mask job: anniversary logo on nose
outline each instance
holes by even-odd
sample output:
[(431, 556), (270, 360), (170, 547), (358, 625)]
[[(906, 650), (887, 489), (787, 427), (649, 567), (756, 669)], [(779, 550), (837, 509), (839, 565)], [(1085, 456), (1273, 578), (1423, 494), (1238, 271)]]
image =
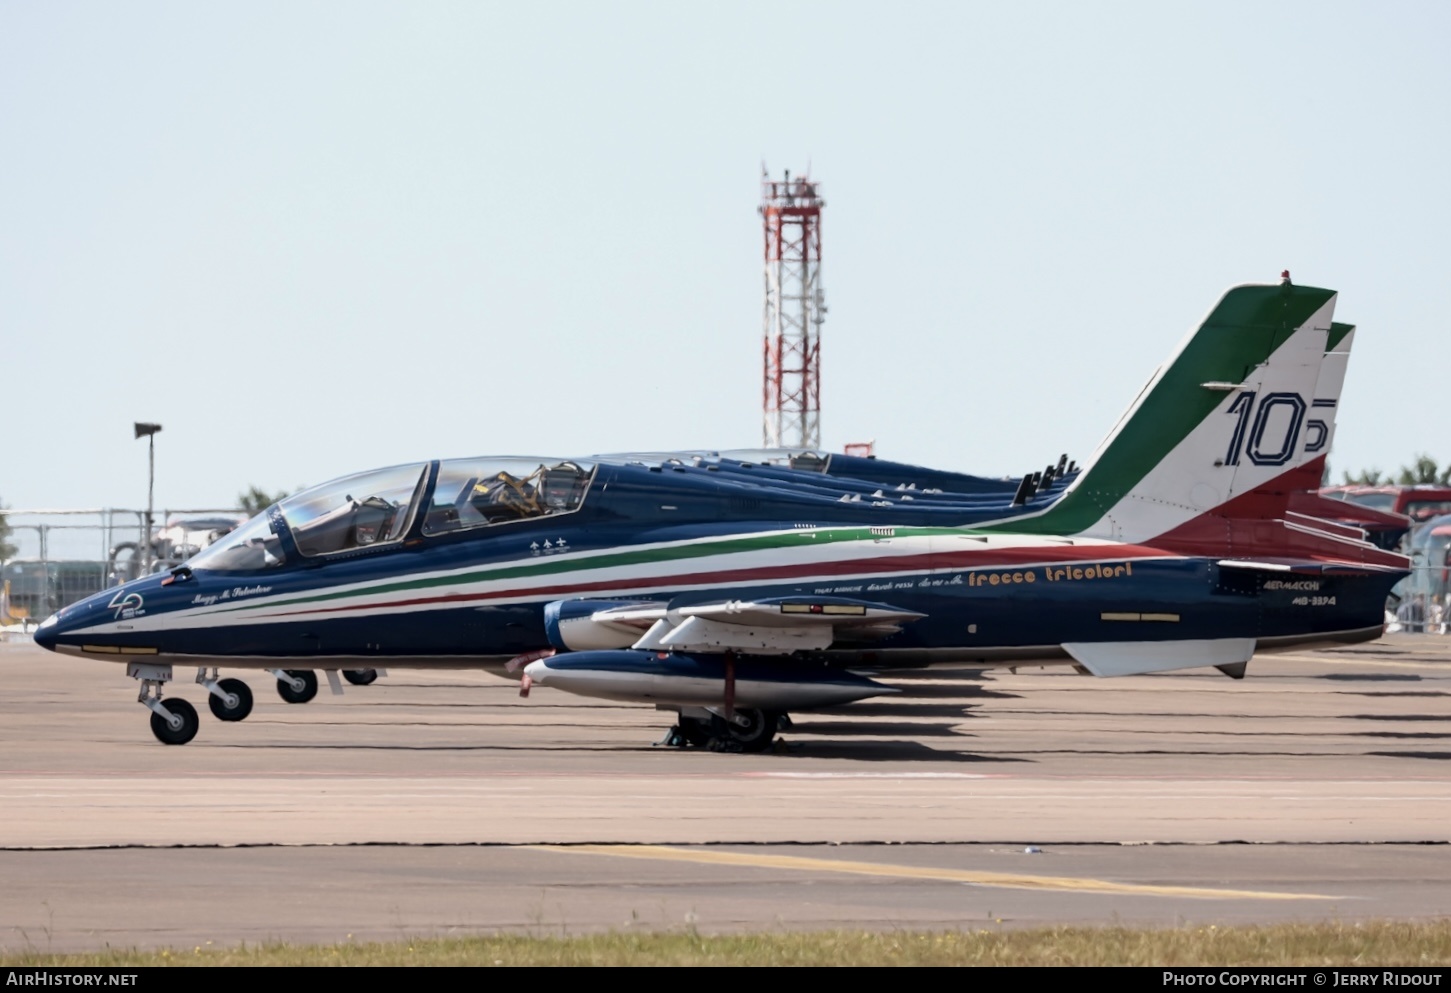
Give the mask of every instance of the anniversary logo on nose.
[(123, 595), (118, 593), (107, 606), (114, 610), (116, 620), (128, 619), (143, 614), (143, 599), (140, 594), (133, 592)]

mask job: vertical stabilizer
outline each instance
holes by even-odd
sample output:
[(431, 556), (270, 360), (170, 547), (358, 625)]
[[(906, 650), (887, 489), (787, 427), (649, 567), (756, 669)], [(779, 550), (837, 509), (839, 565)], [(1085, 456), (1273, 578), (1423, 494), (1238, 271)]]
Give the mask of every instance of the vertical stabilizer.
[[(1308, 443), (1322, 440), (1328, 446), (1328, 432), (1310, 428), (1323, 365), (1330, 342), (1336, 292), (1292, 283), (1232, 287), (1153, 377), (1060, 500), (1041, 514), (991, 526), (995, 529), (1034, 533), (1081, 534), (1140, 543), (1169, 532), (1236, 500), (1278, 490), (1273, 481), (1324, 457), (1322, 448), (1307, 452)], [(1280, 517), (1284, 510), (1265, 506), (1255, 512)]]

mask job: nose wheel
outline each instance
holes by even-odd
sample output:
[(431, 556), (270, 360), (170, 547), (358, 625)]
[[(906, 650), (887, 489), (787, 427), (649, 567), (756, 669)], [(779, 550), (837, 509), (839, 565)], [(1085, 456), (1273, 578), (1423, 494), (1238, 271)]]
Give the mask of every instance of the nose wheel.
[(343, 670), (343, 675), (346, 680), (353, 685), (364, 686), (369, 685), (376, 681), (379, 675), (377, 669), (365, 669), (361, 670)]
[(164, 744), (181, 745), (190, 742), (198, 733), (199, 721), (196, 709), (183, 698), (162, 699), (162, 687), (172, 679), (172, 666), (129, 662), (127, 669), (128, 676), (137, 679), (140, 685), (137, 701), (152, 711), (150, 725), (154, 736)]
[[(190, 742), (196, 735), (199, 728), (199, 720), (197, 712), (193, 706), (182, 698), (170, 698), (163, 703), (158, 700), (158, 709), (153, 711), (150, 721), (151, 729), (156, 738), (164, 744), (173, 745), (181, 745)], [(169, 713), (163, 717), (162, 709)]]

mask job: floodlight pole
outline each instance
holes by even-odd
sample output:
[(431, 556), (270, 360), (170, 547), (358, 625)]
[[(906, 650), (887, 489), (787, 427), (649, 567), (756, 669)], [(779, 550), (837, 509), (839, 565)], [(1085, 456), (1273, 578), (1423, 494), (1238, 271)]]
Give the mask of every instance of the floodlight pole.
[(152, 540), (154, 513), (154, 437), (162, 428), (161, 424), (134, 422), (135, 438), (148, 437), (148, 499), (142, 543), (144, 549), (143, 556), (143, 575), (149, 575), (153, 567), (153, 557)]
[(153, 567), (153, 558), (152, 537), (154, 526), (154, 433), (148, 436), (148, 501), (144, 536), (145, 544), (145, 553), (144, 564), (145, 572), (149, 575)]

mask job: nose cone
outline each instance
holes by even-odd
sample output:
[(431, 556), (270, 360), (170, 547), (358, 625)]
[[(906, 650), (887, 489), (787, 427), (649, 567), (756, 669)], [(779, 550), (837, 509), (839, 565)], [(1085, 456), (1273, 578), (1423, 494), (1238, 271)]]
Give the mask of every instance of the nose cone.
[(115, 640), (116, 634), (97, 627), (112, 621), (131, 620), (143, 603), (143, 598), (137, 590), (156, 586), (159, 581), (152, 581), (149, 577), (122, 586), (109, 588), (63, 608), (50, 616), (35, 630), (34, 637), (36, 644), (51, 651), (73, 654), (81, 644), (108, 645)]
[(34, 640), (37, 645), (52, 651), (56, 650), (59, 627), (59, 613), (50, 616), (38, 627), (34, 634)]

